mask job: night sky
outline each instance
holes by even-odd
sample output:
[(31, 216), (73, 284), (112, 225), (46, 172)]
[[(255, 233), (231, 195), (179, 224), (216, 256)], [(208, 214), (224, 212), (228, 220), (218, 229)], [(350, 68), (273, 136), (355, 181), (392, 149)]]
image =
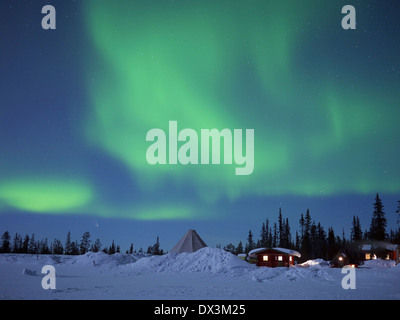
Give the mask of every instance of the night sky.
[[(68, 230), (77, 241), (86, 230), (108, 247), (114, 238), (124, 252), (132, 241), (136, 250), (153, 244), (159, 235), (162, 249), (169, 251), (189, 228), (195, 229), (209, 246), (244, 243), (250, 228), (257, 238), (265, 218), (277, 222), (279, 207), (289, 220), (293, 238), (301, 215), (309, 208), (312, 219), (341, 235), (343, 228), (348, 238), (353, 215), (359, 215), (363, 230), (369, 228), (375, 195), (378, 191), (383, 200), (389, 229), (396, 227), (396, 209), (400, 194), (400, 2), (396, 0), (372, 1), (253, 1), (218, 0), (186, 1), (181, 0), (77, 1), (17, 1), (1, 0), (0, 6), (0, 232), (35, 234), (35, 238), (59, 239), (64, 242)], [(148, 130), (159, 127), (168, 133), (168, 122), (177, 121), (179, 129), (255, 129), (254, 172), (250, 175), (235, 175), (236, 164), (204, 165), (150, 165), (146, 160), (146, 150), (152, 144), (145, 140)], [(345, 30), (341, 27), (342, 7), (349, 3), (356, 8), (357, 30)], [(42, 30), (42, 6), (52, 4), (56, 10), (56, 30)]]

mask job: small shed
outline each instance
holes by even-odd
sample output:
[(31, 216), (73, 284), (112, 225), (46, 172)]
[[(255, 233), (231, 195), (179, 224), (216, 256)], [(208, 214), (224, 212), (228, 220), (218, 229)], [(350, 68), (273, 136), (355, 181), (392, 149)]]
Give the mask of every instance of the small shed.
[(300, 253), (294, 250), (283, 248), (274, 247), (276, 248), (262, 248), (254, 253), (257, 258), (257, 266), (264, 267), (287, 267), (294, 266), (296, 257), (298, 258), (302, 257)]

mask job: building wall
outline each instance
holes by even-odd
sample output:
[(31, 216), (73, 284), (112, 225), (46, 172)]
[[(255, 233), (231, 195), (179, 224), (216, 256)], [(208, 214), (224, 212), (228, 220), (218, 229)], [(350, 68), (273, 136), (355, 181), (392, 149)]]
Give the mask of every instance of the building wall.
[[(363, 259), (365, 260), (369, 260), (376, 259), (376, 255), (373, 252), (365, 250), (363, 252)], [(387, 250), (386, 254), (385, 252), (386, 259), (388, 259), (396, 261), (397, 257), (397, 252), (395, 251), (391, 251)]]
[[(257, 266), (274, 267), (289, 267), (290, 265), (294, 265), (294, 257), (290, 255), (272, 251), (274, 250), (266, 250), (261, 252), (257, 253)], [(267, 257), (267, 261), (265, 260), (266, 258), (264, 257)]]

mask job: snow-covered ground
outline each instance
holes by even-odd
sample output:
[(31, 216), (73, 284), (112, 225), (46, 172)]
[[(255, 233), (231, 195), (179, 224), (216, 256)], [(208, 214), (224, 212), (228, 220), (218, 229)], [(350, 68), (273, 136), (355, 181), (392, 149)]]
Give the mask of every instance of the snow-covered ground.
[[(16, 254), (0, 254), (0, 299), (148, 299), (165, 300), (172, 299), (209, 300), (219, 299), (223, 300), (291, 299), (400, 299), (400, 265), (395, 266), (393, 262), (378, 260), (370, 261), (360, 268), (356, 269), (356, 289), (343, 289), (341, 284), (344, 276), (339, 269), (330, 268), (324, 260), (313, 260), (293, 268), (260, 268), (250, 264), (231, 254), (222, 250), (213, 248), (204, 248), (194, 253), (176, 254), (172, 253), (162, 256), (155, 256), (116, 254), (110, 256), (103, 253), (90, 253), (79, 256), (63, 256)], [(53, 265), (56, 271), (56, 289), (43, 290), (41, 283), (44, 276), (40, 271), (44, 265)]]

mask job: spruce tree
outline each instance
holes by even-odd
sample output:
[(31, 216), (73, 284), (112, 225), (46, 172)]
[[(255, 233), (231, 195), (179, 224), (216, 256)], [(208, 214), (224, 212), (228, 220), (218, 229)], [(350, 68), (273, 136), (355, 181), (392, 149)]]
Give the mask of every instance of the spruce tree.
[(17, 233), (16, 233), (13, 240), (12, 251), (14, 253), (19, 253), (21, 251), (22, 245), (22, 240), (21, 236)]
[(5, 231), (2, 236), (1, 239), (2, 240), (1, 251), (3, 253), (10, 253), (11, 250), (10, 241), (11, 238), (9, 232), (7, 231)]
[(305, 216), (304, 219), (304, 234), (302, 240), (302, 249), (301, 247), (302, 259), (305, 261), (311, 259), (312, 255), (311, 236), (311, 226), (312, 226), (311, 222), (311, 218), (309, 209), (308, 208)]
[(318, 249), (317, 244), (317, 227), (315, 223), (315, 221), (313, 221), (310, 228), (310, 247), (309, 252), (310, 256), (309, 257), (310, 259), (314, 259), (318, 257), (317, 253)]
[(259, 247), (261, 247), (270, 248), (272, 245), (272, 234), (271, 229), (269, 226), (269, 221), (270, 220), (266, 219), (265, 223), (262, 224), (262, 226), (260, 234)]
[(249, 230), (247, 241), (246, 248), (246, 253), (247, 253), (253, 249), (255, 248), (255, 244), (253, 238), (253, 236), (251, 230)]
[(294, 249), (300, 251), (300, 244), (301, 242), (300, 237), (298, 233), (298, 231), (296, 231), (295, 241), (295, 245)]
[(336, 255), (339, 249), (339, 247), (336, 241), (336, 239), (334, 231), (332, 227), (329, 227), (328, 231), (327, 244), (327, 259), (330, 260)]
[(322, 225), (318, 222), (318, 224), (316, 228), (316, 246), (315, 250), (316, 258), (321, 258), (326, 260), (327, 258), (327, 247), (326, 234), (324, 229)]
[(79, 255), (79, 246), (77, 241), (74, 241), (70, 242), (70, 250), (69, 254), (72, 255)]
[(72, 247), (71, 236), (70, 231), (68, 231), (65, 244), (65, 253), (66, 255), (70, 255), (74, 254), (72, 252)]
[(270, 248), (271, 246), (271, 229), (269, 225), (269, 221), (270, 220), (266, 219), (265, 226), (266, 236), (265, 247)]
[(39, 252), (39, 254), (50, 254), (50, 250), (48, 244), (48, 239), (46, 238), (42, 241), (40, 241)]
[(36, 252), (36, 244), (35, 240), (34, 233), (33, 233), (29, 241), (28, 249), (28, 253), (31, 254), (35, 254)]
[(29, 240), (30, 240), (28, 235), (26, 235), (24, 239), (22, 244), (21, 253), (28, 253), (29, 249)]
[(278, 245), (279, 247), (283, 247), (284, 245), (284, 225), (282, 214), (282, 212), (281, 208), (279, 208), (278, 221)]
[(54, 239), (54, 241), (52, 247), (52, 252), (53, 254), (62, 255), (64, 253), (64, 249), (62, 245), (62, 242), (58, 239)]
[(272, 243), (272, 247), (277, 247), (278, 236), (278, 232), (276, 223), (274, 223), (273, 228)]
[(272, 244), (273, 240), (272, 229), (270, 226), (268, 233), (267, 248), (270, 248), (274, 246)]
[(80, 244), (80, 254), (84, 254), (88, 252), (90, 248), (90, 244), (91, 242), (90, 238), (90, 234), (89, 232), (85, 232), (82, 237)]
[(112, 243), (110, 247), (109, 246), (108, 254), (114, 254), (116, 253), (116, 249), (115, 244), (113, 239), (112, 242)]
[(351, 231), (351, 241), (356, 242), (357, 242), (361, 241), (363, 237), (359, 217), (357, 216), (353, 216), (352, 226)]
[(102, 246), (102, 245), (99, 238), (97, 238), (94, 243), (95, 244), (92, 244), (90, 251), (95, 252), (95, 253), (100, 251)]
[(224, 250), (233, 254), (237, 253), (236, 252), (236, 250), (235, 246), (231, 243), (227, 244), (229, 245), (224, 246), (223, 250)]
[(311, 228), (311, 224), (312, 224), (311, 220), (310, 211), (311, 210), (307, 209), (306, 214), (304, 220), (304, 233), (306, 233), (310, 234)]
[(283, 242), (283, 247), (286, 248), (291, 248), (292, 246), (292, 241), (290, 228), (289, 223), (289, 221), (287, 217), (284, 224), (284, 230), (283, 228), (284, 233)]
[(300, 220), (299, 219), (300, 229), (300, 242), (302, 242), (304, 235), (305, 220), (304, 217), (303, 213), (301, 213)]
[(148, 253), (155, 255), (159, 255), (161, 254), (159, 238), (157, 235), (156, 243), (152, 246), (149, 246), (148, 251)]
[(400, 201), (398, 201), (398, 206), (396, 212), (398, 214), (397, 217), (397, 224), (398, 226), (397, 231), (394, 232), (394, 236), (392, 242), (398, 244), (400, 244)]
[(371, 240), (378, 241), (382, 241), (386, 240), (387, 236), (386, 229), (387, 221), (385, 217), (385, 214), (383, 210), (384, 207), (378, 193), (376, 195), (374, 205), (373, 203), (374, 209), (373, 216), (372, 216), (369, 235)]
[(239, 241), (239, 243), (237, 247), (236, 248), (236, 255), (239, 254), (243, 253), (244, 252), (243, 245), (241, 241)]
[(266, 228), (265, 223), (263, 222), (260, 234), (261, 241), (260, 239), (260, 246), (262, 247), (266, 247), (267, 245), (267, 240), (268, 234)]

